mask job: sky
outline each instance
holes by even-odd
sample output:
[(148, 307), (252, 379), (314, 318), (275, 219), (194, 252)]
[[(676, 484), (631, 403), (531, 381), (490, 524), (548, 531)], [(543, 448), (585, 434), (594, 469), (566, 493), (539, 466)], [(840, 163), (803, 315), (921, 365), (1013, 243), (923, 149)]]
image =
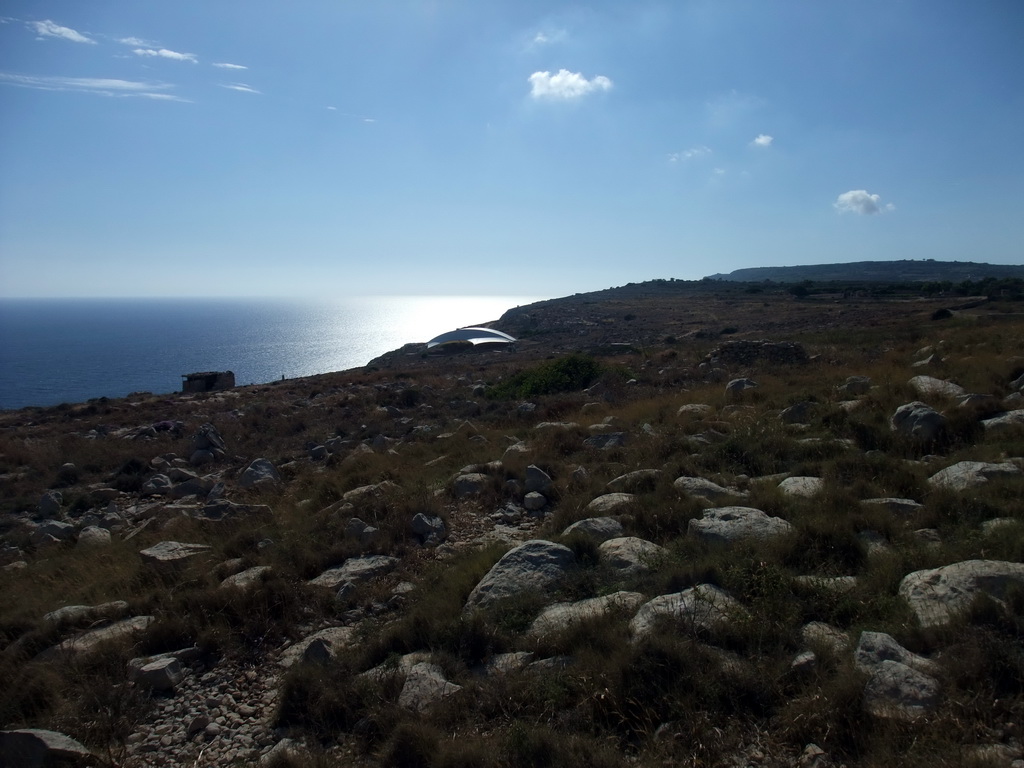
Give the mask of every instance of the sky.
[(744, 267), (926, 258), (1024, 264), (1024, 3), (1017, 0), (691, 0), (568, 3), (525, 0), (315, 1), (223, 0), (5, 0), (0, 6), (0, 296), (345, 296), (363, 294), (484, 294), (565, 295), (658, 278), (695, 279)]

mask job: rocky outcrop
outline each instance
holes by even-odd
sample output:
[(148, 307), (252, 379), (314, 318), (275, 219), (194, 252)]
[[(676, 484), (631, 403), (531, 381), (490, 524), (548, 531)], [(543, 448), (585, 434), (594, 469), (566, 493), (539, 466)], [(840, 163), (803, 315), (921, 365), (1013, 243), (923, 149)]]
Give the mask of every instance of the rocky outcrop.
[(780, 518), (768, 516), (763, 510), (741, 506), (731, 506), (718, 508), (704, 509), (702, 518), (689, 520), (688, 535), (710, 543), (730, 543), (748, 539), (765, 540), (785, 535), (792, 531), (791, 524)]
[(944, 416), (937, 412), (925, 403), (917, 401), (899, 406), (890, 419), (890, 426), (891, 430), (903, 436), (924, 442), (935, 441), (945, 429), (947, 422)]
[(212, 549), (208, 545), (170, 541), (163, 541), (139, 552), (143, 562), (157, 571), (165, 575), (172, 575), (180, 572), (189, 564)]
[(381, 555), (368, 555), (368, 556), (348, 558), (341, 566), (329, 569), (308, 582), (311, 586), (323, 587), (336, 590), (346, 584), (356, 584), (368, 581), (385, 575), (394, 569), (399, 563), (398, 558)]
[(969, 461), (962, 461), (943, 469), (928, 478), (928, 483), (934, 488), (961, 491), (984, 485), (991, 479), (1003, 477), (1018, 476), (1022, 474), (1021, 469), (1016, 465), (1010, 462), (992, 463)]
[(95, 764), (92, 753), (82, 744), (66, 735), (54, 731), (38, 729), (22, 729), (18, 730), (0, 731), (0, 765), (9, 766), (13, 768), (49, 768), (53, 766), (86, 766)]
[(899, 588), (899, 595), (905, 599), (916, 615), (921, 625), (926, 627), (946, 624), (967, 611), (976, 597), (983, 593), (1000, 604), (1010, 588), (1024, 588), (1024, 564), (1000, 561), (970, 560), (936, 568), (912, 572), (903, 578)]
[(745, 609), (735, 599), (719, 588), (712, 585), (702, 584), (678, 593), (659, 596), (644, 604), (629, 623), (634, 640), (640, 640), (650, 634), (661, 621), (669, 621), (680, 630), (689, 634), (709, 632), (721, 627), (732, 619), (746, 614)]
[(465, 607), (467, 611), (488, 606), (502, 599), (514, 596), (528, 590), (534, 590), (545, 593), (558, 584), (575, 564), (575, 556), (569, 548), (549, 541), (533, 539), (521, 544), (505, 554), (473, 589), (468, 598)]

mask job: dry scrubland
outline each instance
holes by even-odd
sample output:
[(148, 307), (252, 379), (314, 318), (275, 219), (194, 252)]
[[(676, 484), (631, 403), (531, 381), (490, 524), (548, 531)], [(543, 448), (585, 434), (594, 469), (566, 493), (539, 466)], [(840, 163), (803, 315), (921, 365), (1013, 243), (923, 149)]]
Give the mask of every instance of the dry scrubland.
[[(1024, 702), (1024, 577), (989, 578), (941, 623), (923, 619), (900, 590), (907, 574), (975, 560), (1014, 564), (1024, 562), (1024, 426), (985, 427), (985, 420), (1023, 407), (1012, 385), (1024, 372), (1024, 322), (1017, 303), (986, 302), (934, 321), (942, 301), (794, 300), (789, 295), (730, 295), (687, 298), (604, 298), (513, 313), (499, 327), (524, 336), (519, 351), (426, 356), (411, 348), (359, 370), (197, 396), (140, 396), (0, 414), (3, 560), (0, 595), (0, 729), (52, 729), (85, 744), (98, 765), (278, 765), (501, 766), (1004, 766), (1020, 760)], [(800, 343), (811, 358), (806, 362), (699, 365), (722, 343), (740, 338)], [(705, 510), (739, 506), (782, 520), (772, 532), (731, 539), (700, 534)], [(908, 436), (889, 425), (899, 406), (919, 400), (946, 417), (934, 432)], [(477, 586), (504, 555), (528, 540), (525, 571), (483, 596)], [(998, 465), (980, 484), (957, 490), (928, 479), (963, 460)], [(172, 568), (139, 554), (166, 540), (206, 546)], [(211, 423), (223, 438), (225, 453), (192, 464), (192, 437)], [(81, 634), (133, 617), (152, 617), (121, 637), (86, 648)], [(980, 399), (917, 391), (909, 382), (920, 374), (956, 383)], [(245, 469), (266, 458), (278, 474), (250, 485)], [(61, 618), (43, 616), (68, 605), (106, 607)], [(744, 376), (759, 385), (733, 396), (725, 384)], [(358, 564), (373, 568), (319, 580), (328, 569)], [(563, 360), (573, 350), (612, 351), (618, 354)], [(850, 376), (870, 377), (869, 388), (839, 389)], [(570, 533), (565, 528), (588, 518), (613, 518)], [(557, 380), (572, 391), (528, 394)], [(790, 493), (789, 477), (820, 478)], [(185, 650), (136, 672), (145, 658)], [(224, 579), (242, 572), (252, 580), (222, 587)], [(554, 604), (578, 604), (540, 620)], [(915, 502), (864, 504), (884, 497)], [(686, 477), (713, 481), (702, 490)]]

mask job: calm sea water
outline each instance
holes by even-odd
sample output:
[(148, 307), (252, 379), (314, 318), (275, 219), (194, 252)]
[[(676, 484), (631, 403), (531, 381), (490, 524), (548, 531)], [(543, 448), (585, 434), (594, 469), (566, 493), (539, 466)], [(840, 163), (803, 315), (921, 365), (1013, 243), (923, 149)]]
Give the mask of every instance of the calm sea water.
[(456, 297), (392, 296), (313, 301), (237, 299), (0, 299), (0, 410), (83, 401), (99, 396), (120, 397), (135, 391), (166, 393), (181, 391), (181, 374), (210, 370), (232, 370), (239, 385), (331, 372), (362, 366), (375, 357), (410, 342), (424, 342), (445, 331), (498, 319), (509, 308), (538, 301), (545, 297)]

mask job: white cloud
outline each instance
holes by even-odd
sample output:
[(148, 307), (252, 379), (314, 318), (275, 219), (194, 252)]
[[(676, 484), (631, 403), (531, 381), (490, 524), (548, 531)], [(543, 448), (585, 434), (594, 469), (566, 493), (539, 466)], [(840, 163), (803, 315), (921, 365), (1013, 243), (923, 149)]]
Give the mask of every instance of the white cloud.
[(530, 75), (528, 79), (531, 85), (531, 96), (535, 99), (555, 99), (566, 100), (575, 99), (598, 90), (606, 91), (611, 89), (613, 85), (612, 81), (607, 77), (599, 75), (588, 81), (581, 73), (574, 73), (562, 68), (558, 73), (553, 75), (548, 71), (539, 71)]
[(676, 163), (709, 155), (713, 152), (708, 146), (701, 145), (683, 151), (669, 154), (669, 163)]
[(42, 90), (82, 92), (108, 96), (130, 96), (170, 101), (187, 102), (187, 100), (165, 91), (173, 87), (169, 84), (106, 78), (81, 78), (50, 76), (31, 76), (0, 73), (0, 83)]
[(533, 45), (539, 46), (558, 43), (566, 40), (567, 34), (565, 30), (558, 29), (556, 30), (543, 30), (538, 32), (534, 37), (532, 41)]
[(141, 38), (133, 37), (118, 38), (118, 41), (124, 45), (149, 48), (154, 47), (154, 44)]
[(68, 27), (61, 26), (50, 20), (28, 22), (28, 25), (41, 37), (53, 37), (80, 43), (96, 44), (95, 41), (80, 33)]
[(232, 84), (221, 84), (221, 87), (241, 92), (256, 94), (262, 94), (259, 90), (253, 88), (245, 84), (239, 83)]
[(246, 66), (231, 63), (221, 62), (216, 62), (212, 65), (219, 68), (234, 70), (246, 70), (249, 68)]
[(833, 206), (841, 213), (854, 213), (862, 215), (871, 215), (895, 210), (895, 206), (891, 204), (880, 205), (880, 195), (869, 193), (865, 190), (851, 190), (839, 195)]
[(770, 135), (764, 134), (760, 134), (750, 143), (754, 146), (761, 147), (768, 147), (772, 144), (774, 137)]
[(137, 55), (147, 57), (157, 57), (180, 61), (187, 61), (193, 63), (199, 63), (195, 54), (187, 53), (181, 53), (167, 49), (137, 48), (132, 52)]

